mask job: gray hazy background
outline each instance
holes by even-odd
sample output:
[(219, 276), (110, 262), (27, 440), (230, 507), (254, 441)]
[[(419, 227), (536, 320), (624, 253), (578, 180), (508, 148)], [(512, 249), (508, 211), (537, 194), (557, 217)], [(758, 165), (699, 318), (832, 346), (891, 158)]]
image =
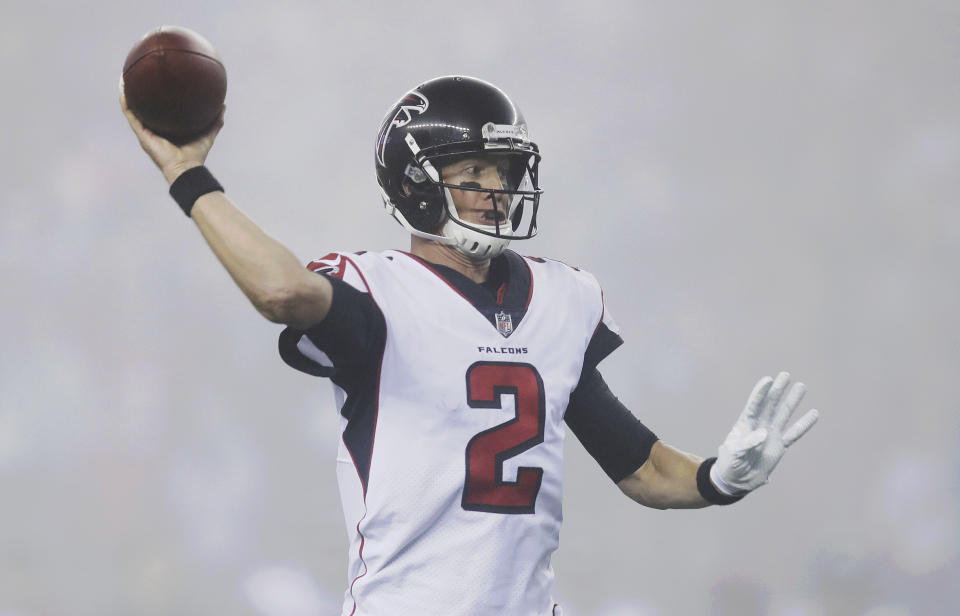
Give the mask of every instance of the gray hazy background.
[(382, 115), (406, 90), (431, 77), (460, 72), (493, 81), (518, 101), (543, 152), (541, 236), (514, 247), (522, 253), (555, 257), (595, 272), (628, 343), (600, 366), (616, 394), (667, 442), (703, 456), (714, 455), (757, 378), (787, 368), (810, 387), (804, 408), (821, 408), (821, 421), (785, 458), (770, 484), (734, 507), (679, 512), (644, 509), (625, 498), (571, 436), (567, 450), (565, 524), (556, 558), (556, 596), (570, 616), (727, 614), (915, 616), (957, 613), (960, 575), (960, 286), (960, 2), (941, 0), (789, 2), (196, 2), (3, 2), (0, 18), (2, 351), (0, 355), (0, 616), (200, 615), (321, 616), (337, 613), (346, 580), (346, 540), (334, 477), (337, 424), (329, 383), (287, 369), (274, 350), (279, 329), (253, 311), (173, 201), (118, 111), (116, 82), (127, 51), (148, 29), (174, 23), (203, 32), (219, 49), (229, 73), (226, 125), (208, 161), (234, 201), (305, 261), (333, 250), (404, 248), (409, 240), (380, 206), (373, 169), (373, 144)]

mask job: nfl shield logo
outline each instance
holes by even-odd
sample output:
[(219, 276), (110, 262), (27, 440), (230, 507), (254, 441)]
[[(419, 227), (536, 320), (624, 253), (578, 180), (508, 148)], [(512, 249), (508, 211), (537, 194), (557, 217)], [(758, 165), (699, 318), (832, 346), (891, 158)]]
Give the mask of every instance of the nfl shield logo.
[(498, 330), (504, 337), (508, 337), (512, 333), (513, 329), (511, 316), (503, 311), (501, 311), (495, 314), (495, 318)]

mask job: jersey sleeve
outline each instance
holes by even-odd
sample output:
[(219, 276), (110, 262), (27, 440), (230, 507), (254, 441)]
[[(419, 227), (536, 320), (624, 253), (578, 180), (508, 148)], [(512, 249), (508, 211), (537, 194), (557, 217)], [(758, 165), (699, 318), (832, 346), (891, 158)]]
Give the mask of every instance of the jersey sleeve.
[(386, 335), (386, 324), (382, 313), (366, 288), (358, 272), (352, 281), (349, 269), (355, 267), (346, 257), (334, 254), (309, 264), (309, 269), (328, 278), (333, 288), (330, 310), (322, 322), (306, 330), (288, 327), (280, 334), (278, 345), (281, 358), (290, 366), (307, 374), (329, 378), (347, 391), (351, 391), (375, 371), (383, 352)]
[(585, 373), (571, 395), (564, 419), (568, 426), (585, 448), (614, 482), (618, 482), (638, 470), (648, 458), (653, 445), (659, 438), (634, 416), (611, 391), (597, 369), (593, 368)]
[(620, 330), (606, 306), (600, 284), (592, 274), (583, 271), (579, 271), (580, 276), (585, 278), (589, 283), (589, 291), (593, 298), (595, 312), (596, 326), (584, 354), (584, 360), (581, 375), (589, 375), (599, 364), (606, 357), (624, 343)]
[(624, 343), (619, 328), (605, 305), (602, 290), (597, 280), (589, 273), (580, 271), (581, 279), (588, 283), (588, 291), (594, 311), (596, 325), (585, 351), (580, 380), (571, 395), (564, 418), (567, 425), (605, 472), (614, 482), (618, 482), (638, 469), (648, 458), (653, 444), (657, 439), (656, 435), (642, 424), (610, 390), (597, 368), (598, 364)]

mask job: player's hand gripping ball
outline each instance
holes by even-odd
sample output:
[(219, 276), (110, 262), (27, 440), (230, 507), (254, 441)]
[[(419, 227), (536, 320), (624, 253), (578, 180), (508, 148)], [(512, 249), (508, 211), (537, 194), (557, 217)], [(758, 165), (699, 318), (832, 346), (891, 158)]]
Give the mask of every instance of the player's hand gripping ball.
[(162, 26), (147, 33), (129, 53), (123, 67), (121, 86), (129, 108), (145, 127), (179, 145), (192, 141), (212, 128), (219, 115), (225, 98), (227, 83), (226, 72), (218, 54), (210, 42), (194, 31), (176, 26)]

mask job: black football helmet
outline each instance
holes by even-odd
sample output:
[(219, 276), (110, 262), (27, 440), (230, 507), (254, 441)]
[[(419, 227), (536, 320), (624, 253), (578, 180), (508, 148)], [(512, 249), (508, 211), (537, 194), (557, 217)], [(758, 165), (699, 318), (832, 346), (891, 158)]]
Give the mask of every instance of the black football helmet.
[[(528, 239), (537, 233), (536, 219), (541, 191), (538, 182), (539, 148), (528, 136), (526, 123), (519, 109), (504, 92), (487, 82), (467, 76), (448, 76), (431, 80), (410, 91), (389, 110), (380, 128), (375, 151), (377, 176), (387, 211), (412, 234), (453, 245), (466, 256), (477, 259), (491, 258), (501, 253), (512, 239)], [(484, 193), (479, 200), (486, 209), (481, 222), (464, 220), (458, 212), (451, 190)], [(492, 170), (483, 182), (472, 181), (466, 174), (443, 173), (459, 162), (468, 165), (477, 160)]]

